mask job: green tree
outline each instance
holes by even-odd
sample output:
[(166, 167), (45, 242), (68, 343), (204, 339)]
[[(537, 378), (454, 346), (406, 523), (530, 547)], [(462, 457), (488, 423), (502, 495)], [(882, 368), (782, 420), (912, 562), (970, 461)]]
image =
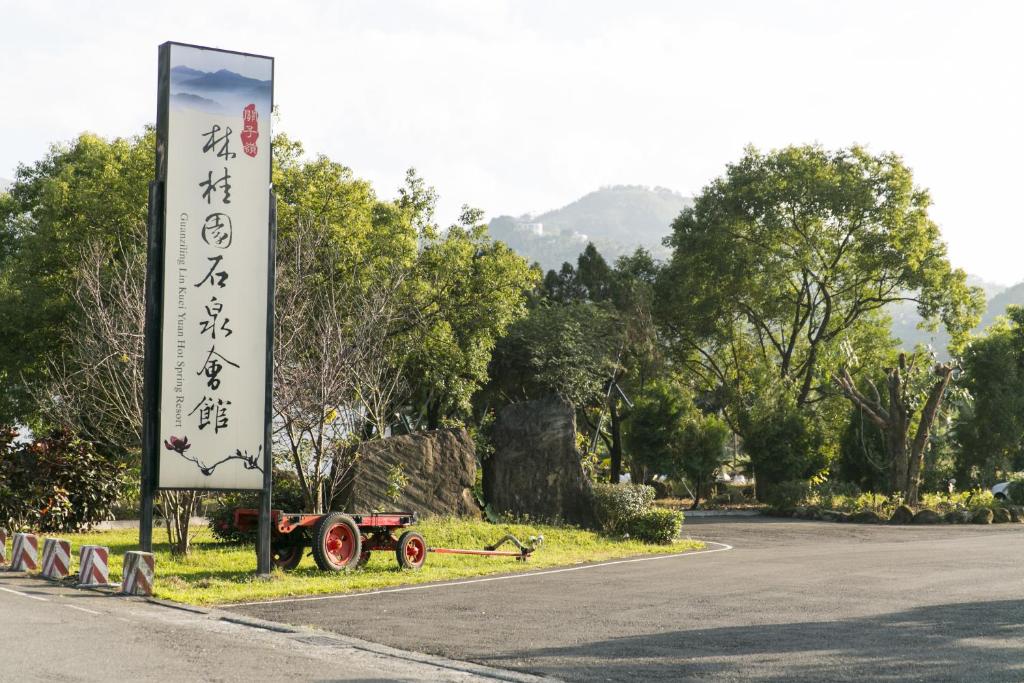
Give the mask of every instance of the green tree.
[(713, 181), (675, 221), (668, 242), (674, 254), (659, 276), (657, 313), (664, 334), (679, 359), (709, 387), (725, 392), (733, 424), (761, 380), (778, 381), (800, 410), (830, 395), (827, 377), (836, 366), (823, 368), (823, 360), (850, 332), (892, 302), (912, 300), (925, 320), (946, 326), (956, 347), (962, 346), (984, 307), (981, 290), (967, 286), (965, 272), (951, 268), (937, 226), (928, 216), (929, 193), (914, 185), (910, 169), (894, 154), (871, 155), (860, 146), (832, 152), (817, 146), (789, 147), (766, 154), (752, 148), (721, 177)]
[(634, 407), (627, 435), (627, 444), (631, 455), (633, 476), (639, 483), (650, 474), (664, 473), (678, 480), (685, 478), (693, 487), (694, 496), (693, 509), (698, 507), (701, 499), (711, 484), (716, 471), (725, 459), (725, 443), (731, 432), (725, 423), (715, 415), (707, 415), (698, 410), (690, 395), (680, 384), (670, 381), (655, 381), (638, 399)]
[(579, 408), (602, 406), (604, 401), (605, 384), (619, 366), (617, 361), (621, 344), (621, 329), (617, 315), (611, 306), (583, 303), (558, 304), (542, 303), (510, 328), (508, 335), (497, 344), (490, 368), (492, 385), (490, 394), (495, 404), (536, 399), (549, 394), (560, 394)]
[(17, 168), (13, 185), (0, 198), (0, 318), (5, 322), (0, 327), (0, 422), (37, 422), (40, 389), (50, 383), (51, 361), (60, 357), (69, 337), (67, 333), (74, 306), (69, 293), (73, 291), (82, 248), (90, 243), (108, 250), (111, 261), (123, 260), (122, 251), (145, 243), (148, 183), (154, 173), (154, 135), (150, 129), (141, 135), (110, 140), (86, 133), (67, 143), (53, 145), (43, 160)]
[(960, 446), (958, 477), (965, 482), (971, 479), (972, 470), (988, 483), (1009, 472), (1024, 470), (1024, 307), (1010, 306), (1006, 316), (989, 328), (985, 336), (973, 342), (962, 358), (963, 375), (960, 382), (970, 399), (963, 407), (954, 429), (955, 437)]

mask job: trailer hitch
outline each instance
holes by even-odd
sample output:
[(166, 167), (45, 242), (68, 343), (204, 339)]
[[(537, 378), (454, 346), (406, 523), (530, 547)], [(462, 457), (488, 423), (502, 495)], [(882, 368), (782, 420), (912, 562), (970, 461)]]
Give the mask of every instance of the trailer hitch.
[[(512, 534), (507, 534), (494, 544), (487, 546), (482, 550), (443, 548), (430, 548), (430, 552), (434, 553), (514, 557), (519, 561), (526, 561), (532, 553), (538, 549), (543, 543), (543, 535), (529, 537), (528, 543), (524, 544)], [(511, 543), (516, 547), (517, 551), (501, 551), (497, 549), (507, 543)]]

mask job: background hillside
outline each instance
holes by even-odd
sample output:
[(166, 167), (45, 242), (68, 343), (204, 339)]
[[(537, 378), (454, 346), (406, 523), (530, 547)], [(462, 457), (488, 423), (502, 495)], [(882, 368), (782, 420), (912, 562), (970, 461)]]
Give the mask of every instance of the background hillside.
[(669, 189), (622, 185), (602, 188), (588, 194), (564, 207), (536, 215), (500, 216), (489, 222), (492, 236), (503, 241), (530, 261), (539, 263), (545, 270), (558, 268), (566, 261), (573, 263), (588, 242), (593, 242), (609, 263), (643, 245), (658, 258), (665, 259), (669, 252), (660, 242), (670, 231), (669, 226), (682, 209), (691, 204), (691, 199)]
[[(561, 208), (534, 215), (526, 214), (516, 217), (505, 215), (494, 218), (489, 225), (491, 236), (504, 242), (531, 262), (539, 263), (544, 270), (557, 269), (565, 262), (574, 263), (588, 242), (593, 242), (609, 263), (641, 246), (649, 250), (656, 259), (666, 260), (670, 252), (660, 242), (670, 231), (670, 225), (682, 210), (692, 204), (692, 199), (666, 188), (629, 185), (603, 187)], [(914, 303), (906, 302), (889, 308), (888, 312), (892, 319), (892, 332), (908, 350), (919, 344), (930, 344), (942, 357), (950, 338), (941, 328), (933, 332), (916, 328), (920, 320)], [(1012, 304), (1024, 305), (1024, 281), (1009, 288), (969, 274), (969, 283), (984, 290), (989, 304), (977, 332), (988, 326)]]

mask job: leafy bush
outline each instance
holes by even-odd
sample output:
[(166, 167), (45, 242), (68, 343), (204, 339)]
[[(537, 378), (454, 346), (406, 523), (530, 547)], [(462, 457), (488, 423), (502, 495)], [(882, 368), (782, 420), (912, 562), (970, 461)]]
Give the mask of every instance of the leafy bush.
[(684, 518), (683, 512), (661, 508), (651, 508), (627, 520), (624, 525), (624, 532), (631, 538), (649, 543), (666, 544), (670, 543), (679, 535)]
[(1010, 481), (1006, 494), (1009, 502), (1016, 505), (1024, 505), (1024, 477), (1018, 475)]
[(811, 486), (808, 481), (786, 481), (762, 486), (761, 497), (771, 506), (778, 509), (793, 508), (803, 503), (809, 498), (811, 491)]
[(12, 530), (69, 531), (87, 530), (97, 523), (112, 518), (113, 507), (126, 484), (125, 465), (99, 455), (91, 444), (61, 431), (28, 443), (14, 443), (17, 431), (6, 429), (0, 432), (0, 524)]
[(749, 454), (760, 494), (765, 495), (777, 484), (809, 479), (823, 470), (828, 464), (828, 456), (824, 453), (825, 438), (820, 424), (811, 416), (805, 414), (792, 407), (762, 409), (746, 417), (745, 447)]
[[(247, 493), (231, 493), (220, 496), (218, 502), (208, 513), (208, 525), (215, 537), (223, 541), (237, 543), (255, 540), (255, 531), (243, 534), (234, 527), (234, 511), (238, 508), (259, 508), (259, 492), (249, 492)], [(301, 486), (295, 474), (291, 472), (275, 471), (273, 487), (272, 508), (292, 512), (303, 511), (305, 504)]]
[(655, 490), (650, 486), (634, 484), (619, 484), (599, 483), (594, 485), (595, 501), (595, 509), (599, 523), (605, 532), (619, 534), (627, 533), (626, 524), (632, 519), (641, 515), (650, 510), (655, 498)]

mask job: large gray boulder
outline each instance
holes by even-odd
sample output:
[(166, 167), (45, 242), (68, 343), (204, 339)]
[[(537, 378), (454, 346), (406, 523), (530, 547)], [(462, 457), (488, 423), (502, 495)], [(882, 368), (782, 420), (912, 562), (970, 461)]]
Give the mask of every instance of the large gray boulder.
[[(361, 446), (353, 473), (348, 509), (354, 512), (387, 511), (395, 510), (414, 511), (424, 516), (435, 515), (479, 516), (481, 512), (471, 491), (476, 479), (475, 445), (464, 429), (445, 429), (366, 442)], [(389, 487), (398, 471), (407, 482), (396, 501), (388, 496)]]
[(576, 446), (575, 410), (572, 404), (558, 397), (549, 398), (509, 405), (499, 412), (492, 427), (493, 454), (483, 462), (485, 499), (494, 511), (546, 521), (561, 521), (590, 528), (596, 528), (593, 489), (581, 465), (581, 456)]

